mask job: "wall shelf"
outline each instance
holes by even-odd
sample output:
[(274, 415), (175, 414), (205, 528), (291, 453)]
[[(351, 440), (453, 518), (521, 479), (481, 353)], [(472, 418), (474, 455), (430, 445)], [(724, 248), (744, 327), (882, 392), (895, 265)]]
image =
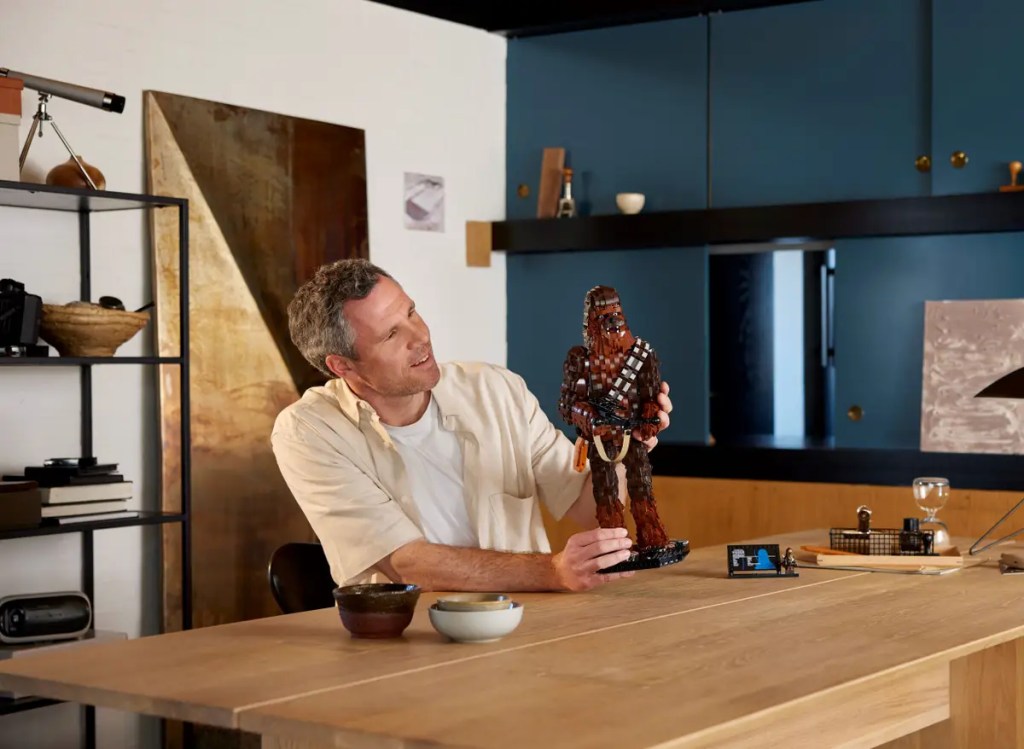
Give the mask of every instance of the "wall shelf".
[(102, 212), (136, 210), (154, 207), (182, 207), (188, 204), (185, 199), (151, 195), (88, 190), (0, 180), (0, 207), (8, 207), (73, 212)]
[(952, 486), (983, 490), (1019, 491), (1024, 489), (1024, 456), (1003, 454), (938, 453), (907, 449), (871, 449), (816, 447), (774, 447), (767, 445), (715, 445), (667, 443), (662, 441), (651, 454), (653, 474), (661, 476), (732, 479), (739, 480), (894, 486), (909, 486), (915, 476), (937, 475), (949, 478)]
[(182, 513), (146, 511), (141, 511), (137, 517), (118, 518), (105, 520), (97, 520), (59, 525), (51, 525), (43, 524), (35, 527), (4, 530), (0, 530), (0, 540), (82, 532), (106, 529), (184, 522), (186, 518)]
[(65, 703), (60, 700), (55, 700), (29, 696), (17, 699), (7, 698), (0, 698), (0, 716), (8, 715), (12, 714)]
[(179, 357), (63, 357), (57, 355), (50, 357), (0, 357), (0, 366), (22, 366), (26, 367), (41, 366), (71, 366), (94, 365), (123, 364), (180, 365), (183, 360)]
[(671, 211), (623, 215), (601, 215), (568, 219), (530, 219), (492, 223), (492, 250), (511, 253), (640, 249), (784, 241), (801, 241), (881, 237), (1024, 231), (1024, 192), (996, 192), (959, 195)]

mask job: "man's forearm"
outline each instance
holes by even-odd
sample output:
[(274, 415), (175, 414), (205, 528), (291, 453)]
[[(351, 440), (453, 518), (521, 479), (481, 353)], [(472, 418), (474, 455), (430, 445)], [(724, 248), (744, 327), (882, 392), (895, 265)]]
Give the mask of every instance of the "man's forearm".
[(563, 587), (558, 578), (551, 553), (516, 553), (448, 546), (421, 541), (416, 541), (401, 547), (377, 565), (393, 581), (417, 584), (425, 590), (500, 591), (504, 590), (535, 591), (559, 590)]

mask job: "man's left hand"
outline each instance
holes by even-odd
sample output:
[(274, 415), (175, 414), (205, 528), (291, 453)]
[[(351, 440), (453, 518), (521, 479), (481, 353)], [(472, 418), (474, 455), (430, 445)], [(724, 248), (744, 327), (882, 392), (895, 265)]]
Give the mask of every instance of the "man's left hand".
[[(660, 409), (657, 415), (659, 418), (658, 433), (668, 427), (670, 423), (669, 415), (672, 410), (672, 403), (669, 397), (669, 387), (668, 383), (663, 381), (661, 384), (661, 391), (656, 398)], [(642, 440), (639, 430), (633, 430), (633, 438), (637, 440), (642, 441), (649, 452), (658, 444), (658, 437), (654, 436), (646, 440)]]

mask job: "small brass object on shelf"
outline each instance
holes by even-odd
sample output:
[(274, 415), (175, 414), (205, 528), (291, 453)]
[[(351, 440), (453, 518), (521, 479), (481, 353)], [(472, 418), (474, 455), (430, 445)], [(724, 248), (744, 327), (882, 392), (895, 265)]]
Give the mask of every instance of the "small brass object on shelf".
[(1024, 185), (1019, 185), (1017, 181), (1022, 168), (1022, 162), (1018, 161), (1009, 162), (1009, 169), (1011, 176), (1011, 180), (1010, 184), (1000, 186), (1000, 192), (1009, 192), (1024, 191)]
[(916, 158), (915, 162), (915, 166), (918, 171), (923, 173), (930, 172), (932, 164), (930, 156), (926, 155), (921, 155)]
[(961, 169), (967, 165), (969, 159), (966, 153), (962, 151), (956, 151), (951, 154), (950, 161), (954, 168)]

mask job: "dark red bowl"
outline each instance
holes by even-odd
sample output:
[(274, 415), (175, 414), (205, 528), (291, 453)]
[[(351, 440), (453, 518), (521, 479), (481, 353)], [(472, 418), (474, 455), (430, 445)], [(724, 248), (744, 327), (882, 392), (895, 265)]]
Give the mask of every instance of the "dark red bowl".
[(378, 639), (399, 637), (411, 622), (421, 590), (418, 586), (391, 583), (344, 586), (335, 589), (333, 593), (342, 623), (352, 636), (359, 638)]

